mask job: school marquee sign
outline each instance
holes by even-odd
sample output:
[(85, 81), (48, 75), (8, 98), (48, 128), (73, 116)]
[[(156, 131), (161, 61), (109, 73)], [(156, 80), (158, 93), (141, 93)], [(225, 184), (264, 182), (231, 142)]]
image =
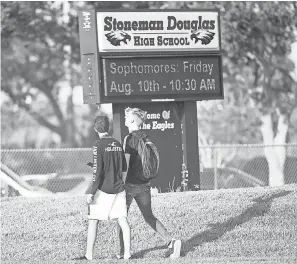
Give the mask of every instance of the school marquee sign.
[(114, 103), (137, 102), (180, 101), (191, 101), (223, 99), (223, 85), (219, 10), (211, 10), (118, 10), (84, 10), (79, 12), (79, 29), (83, 81), (84, 103)]
[(219, 50), (219, 35), (218, 13), (210, 11), (196, 12), (182, 12), (176, 11), (174, 12), (97, 12), (97, 24), (98, 32), (102, 32), (98, 37), (99, 51), (103, 52), (120, 51), (132, 51), (139, 50), (143, 51), (162, 50)]

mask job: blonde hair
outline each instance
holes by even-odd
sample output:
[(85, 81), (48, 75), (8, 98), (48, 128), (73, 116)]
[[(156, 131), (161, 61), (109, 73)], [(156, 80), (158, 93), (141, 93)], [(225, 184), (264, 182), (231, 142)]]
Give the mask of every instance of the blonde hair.
[(139, 126), (143, 124), (146, 120), (147, 112), (138, 108), (131, 108), (129, 107), (125, 109), (125, 113), (127, 116), (130, 112), (134, 118), (135, 123)]

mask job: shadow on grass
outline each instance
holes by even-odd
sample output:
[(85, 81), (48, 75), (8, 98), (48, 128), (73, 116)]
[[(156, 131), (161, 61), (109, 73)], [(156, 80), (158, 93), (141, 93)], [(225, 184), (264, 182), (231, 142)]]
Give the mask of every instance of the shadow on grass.
[(167, 249), (167, 251), (164, 256), (164, 257), (168, 257), (170, 255), (170, 251), (168, 249), (166, 245), (162, 245), (164, 246), (161, 246), (145, 249), (134, 253), (132, 257), (134, 259), (144, 258), (144, 255), (149, 252), (154, 251)]
[[(221, 223), (210, 224), (210, 229), (197, 234), (188, 240), (183, 242), (183, 248), (181, 256), (184, 256), (188, 253), (195, 250), (195, 248), (205, 243), (213, 242), (221, 237), (228, 232), (229, 232), (236, 228), (236, 227), (248, 222), (252, 219), (256, 217), (262, 216), (266, 214), (270, 211), (273, 200), (287, 195), (292, 191), (283, 191), (268, 196), (268, 197), (265, 196), (259, 197), (253, 200), (254, 204), (249, 207), (243, 212), (239, 215), (231, 218)], [(145, 254), (151, 251), (162, 250), (168, 248), (164, 245), (162, 246), (154, 247), (139, 251), (134, 254), (133, 258), (137, 259), (139, 258), (143, 258)], [(170, 252), (169, 251), (165, 253), (165, 257), (169, 256)]]
[(270, 195), (267, 197), (265, 196), (259, 197), (253, 200), (254, 204), (250, 206), (243, 212), (239, 215), (231, 218), (221, 223), (210, 224), (211, 229), (202, 232), (194, 236), (188, 240), (183, 243), (183, 254), (181, 255), (186, 255), (187, 253), (195, 250), (195, 248), (205, 243), (213, 242), (221, 237), (228, 232), (229, 232), (236, 228), (236, 227), (248, 222), (254, 218), (262, 216), (266, 214), (270, 211), (273, 200), (287, 195), (292, 191), (283, 191), (281, 192)]

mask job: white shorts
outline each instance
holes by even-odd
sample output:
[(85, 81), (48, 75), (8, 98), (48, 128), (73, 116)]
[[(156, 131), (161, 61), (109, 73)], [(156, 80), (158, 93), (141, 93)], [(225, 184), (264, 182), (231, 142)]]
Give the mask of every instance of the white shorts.
[(99, 220), (106, 220), (117, 219), (121, 217), (127, 217), (126, 194), (126, 192), (124, 191), (120, 193), (116, 194), (110, 194), (103, 192), (99, 189), (96, 193), (92, 202), (89, 206), (89, 210), (88, 219)]

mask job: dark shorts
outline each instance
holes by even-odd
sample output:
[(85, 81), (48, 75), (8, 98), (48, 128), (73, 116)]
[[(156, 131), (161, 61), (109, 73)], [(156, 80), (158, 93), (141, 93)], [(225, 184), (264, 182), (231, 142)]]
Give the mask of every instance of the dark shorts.
[(139, 208), (144, 216), (149, 216), (153, 217), (152, 213), (151, 204), (151, 190), (150, 183), (145, 183), (147, 184), (140, 184), (142, 185), (134, 184), (126, 184), (125, 187), (126, 193), (126, 197), (127, 211), (128, 211), (133, 200), (134, 198)]
[(127, 183), (126, 185), (125, 183), (125, 188), (127, 195), (133, 196), (133, 199), (137, 194), (146, 193), (150, 193), (150, 183), (142, 184), (135, 184)]

